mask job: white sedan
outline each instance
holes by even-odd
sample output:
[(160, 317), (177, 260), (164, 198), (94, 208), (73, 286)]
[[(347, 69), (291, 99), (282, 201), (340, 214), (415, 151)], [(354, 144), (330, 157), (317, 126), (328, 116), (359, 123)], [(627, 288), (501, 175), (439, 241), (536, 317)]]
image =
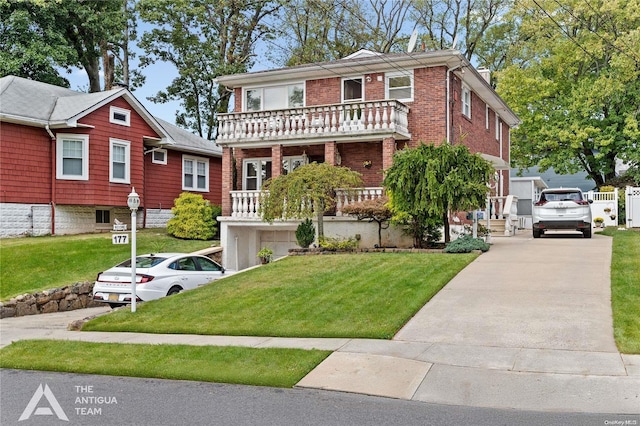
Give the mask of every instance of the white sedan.
[[(136, 260), (136, 301), (147, 301), (174, 294), (206, 284), (222, 277), (225, 271), (223, 267), (205, 256), (181, 253), (158, 253), (138, 256)], [(98, 274), (93, 290), (93, 301), (109, 303), (112, 308), (117, 306), (131, 303), (131, 258), (114, 267)]]

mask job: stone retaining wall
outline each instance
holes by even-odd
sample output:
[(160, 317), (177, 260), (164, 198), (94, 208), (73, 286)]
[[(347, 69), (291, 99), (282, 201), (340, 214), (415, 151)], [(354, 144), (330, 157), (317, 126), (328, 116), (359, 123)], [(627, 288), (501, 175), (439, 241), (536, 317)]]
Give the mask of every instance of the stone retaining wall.
[(14, 317), (19, 316), (75, 310), (83, 308), (102, 306), (104, 305), (98, 302), (94, 302), (92, 298), (93, 282), (79, 282), (72, 285), (54, 289), (28, 294), (21, 295), (4, 302), (0, 302), (0, 318)]

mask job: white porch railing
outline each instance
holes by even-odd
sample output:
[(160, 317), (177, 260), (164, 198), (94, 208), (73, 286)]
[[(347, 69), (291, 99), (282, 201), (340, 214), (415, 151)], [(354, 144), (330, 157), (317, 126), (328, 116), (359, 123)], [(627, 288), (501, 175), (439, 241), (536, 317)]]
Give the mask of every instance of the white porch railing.
[(337, 104), (278, 110), (223, 114), (219, 114), (218, 142), (225, 143), (258, 141), (266, 139), (293, 139), (343, 135), (348, 136), (379, 133), (392, 131), (403, 135), (408, 136), (408, 107), (397, 100), (383, 100), (379, 101)]
[(518, 197), (513, 195), (509, 195), (507, 196), (495, 196), (489, 197), (489, 222), (492, 220), (504, 221), (504, 235), (509, 236), (514, 235), (516, 230), (519, 226), (517, 207), (518, 201)]
[[(260, 219), (260, 198), (262, 191), (256, 190), (254, 191), (231, 191), (232, 206), (231, 217), (235, 218), (254, 219)], [(342, 189), (336, 190), (336, 216), (342, 216), (342, 208), (347, 205), (362, 201), (380, 198), (385, 193), (382, 187), (370, 187), (368, 188), (361, 188), (350, 191)]]

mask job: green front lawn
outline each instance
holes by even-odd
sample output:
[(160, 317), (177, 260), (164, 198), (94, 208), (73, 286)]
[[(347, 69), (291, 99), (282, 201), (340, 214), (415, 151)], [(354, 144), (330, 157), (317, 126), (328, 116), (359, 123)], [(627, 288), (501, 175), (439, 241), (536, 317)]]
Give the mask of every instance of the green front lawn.
[(619, 351), (623, 353), (640, 354), (640, 232), (632, 230), (621, 231), (614, 228), (608, 228), (602, 233), (613, 236), (613, 246), (611, 272), (611, 295), (613, 315), (614, 335)]
[[(110, 233), (67, 236), (0, 239), (0, 300), (5, 300), (21, 294), (61, 287), (80, 281), (93, 281), (98, 273), (115, 265), (132, 256), (130, 245), (113, 245)], [(210, 247), (213, 242), (190, 240), (182, 240), (171, 237), (162, 229), (149, 229), (137, 231), (137, 254), (153, 252), (190, 252)]]
[(126, 308), (95, 319), (84, 325), (83, 330), (197, 334), (305, 337), (391, 338), (417, 311), (462, 269), (479, 255), (469, 254), (368, 253), (355, 254), (289, 257), (218, 281), (198, 289), (139, 305), (136, 314)]
[(16, 341), (0, 351), (0, 368), (10, 368), (109, 375), (204, 381), (277, 387), (292, 387), (332, 352), (329, 351), (270, 348), (257, 349), (253, 348), (177, 345), (148, 345), (101, 343), (47, 340)]

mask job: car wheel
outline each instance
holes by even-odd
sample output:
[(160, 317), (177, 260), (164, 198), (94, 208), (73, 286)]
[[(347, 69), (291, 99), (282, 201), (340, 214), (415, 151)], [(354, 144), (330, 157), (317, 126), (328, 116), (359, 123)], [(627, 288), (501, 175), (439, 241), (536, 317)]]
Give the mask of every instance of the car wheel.
[(592, 236), (592, 229), (590, 228), (586, 228), (583, 230), (583, 234), (584, 238), (591, 238)]
[(533, 238), (540, 238), (542, 234), (541, 230), (539, 229), (533, 228)]
[(172, 286), (174, 287), (171, 287), (167, 294), (167, 296), (168, 296), (180, 293), (183, 289), (181, 287), (177, 286)]

